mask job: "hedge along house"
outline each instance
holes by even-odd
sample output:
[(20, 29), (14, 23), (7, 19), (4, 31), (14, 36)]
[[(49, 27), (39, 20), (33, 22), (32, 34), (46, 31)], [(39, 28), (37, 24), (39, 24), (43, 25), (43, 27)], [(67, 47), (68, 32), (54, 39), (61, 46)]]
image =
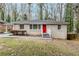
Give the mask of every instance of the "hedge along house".
[[(66, 39), (67, 37), (67, 23), (63, 21), (62, 22), (58, 21), (48, 20), (28, 20), (26, 21), (18, 21), (13, 23), (13, 27), (12, 32), (16, 34), (18, 33), (18, 35), (20, 34), (24, 35), (23, 34), (33, 35), (38, 36), (48, 37), (46, 38), (50, 37), (53, 38), (57, 38)], [(24, 31), (24, 32), (23, 33), (23, 31)]]

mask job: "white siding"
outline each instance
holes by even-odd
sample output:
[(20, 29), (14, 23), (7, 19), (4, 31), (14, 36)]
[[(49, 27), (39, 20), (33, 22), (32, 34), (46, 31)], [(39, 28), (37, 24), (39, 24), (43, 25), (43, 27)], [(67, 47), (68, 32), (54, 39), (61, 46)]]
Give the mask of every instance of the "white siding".
[(29, 26), (29, 33), (27, 34), (34, 35), (41, 35), (41, 29), (30, 29), (30, 24)]
[(38, 29), (30, 29), (30, 25), (25, 25), (24, 28), (27, 32), (27, 34), (34, 35), (41, 35), (41, 31)]
[(13, 30), (19, 30), (20, 29), (19, 25), (13, 25)]
[[(66, 39), (67, 37), (67, 25), (61, 25), (61, 29), (58, 29), (58, 25), (47, 25), (47, 33), (50, 29), (51, 35), (52, 33), (52, 38), (59, 38)], [(36, 35), (41, 35), (41, 33), (42, 29), (41, 31), (42, 27), (42, 25), (40, 30), (35, 29), (37, 30), (32, 29), (34, 30), (30, 29), (30, 25), (24, 25), (24, 29), (20, 29), (20, 26), (18, 25), (13, 25), (13, 30), (26, 30), (27, 32), (27, 34)]]
[(67, 25), (61, 25), (61, 29), (58, 29), (58, 25), (49, 25), (47, 26), (47, 30), (50, 29), (51, 29), (52, 37), (53, 38), (59, 38), (66, 39), (67, 37)]
[(31, 32), (29, 30), (29, 25), (24, 25), (24, 30), (28, 31), (27, 32), (27, 33)]
[(20, 26), (18, 25), (13, 25), (13, 30), (26, 30), (27, 32), (27, 34), (34, 35), (41, 35), (41, 28), (40, 30), (38, 29), (30, 29), (30, 25), (24, 25), (24, 29), (20, 29)]

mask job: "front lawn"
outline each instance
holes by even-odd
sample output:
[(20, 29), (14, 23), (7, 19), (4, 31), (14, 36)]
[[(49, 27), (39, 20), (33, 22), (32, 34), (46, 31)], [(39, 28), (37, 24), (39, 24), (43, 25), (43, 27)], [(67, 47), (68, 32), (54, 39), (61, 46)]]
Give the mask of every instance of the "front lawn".
[(27, 39), (24, 40), (24, 38), (18, 39), (20, 38), (0, 38), (0, 55), (6, 56), (4, 55), (9, 56), (19, 56), (17, 55), (22, 56), (30, 56), (28, 55), (35, 56), (33, 55), (37, 56), (35, 55), (40, 56), (45, 56), (60, 55), (79, 55), (79, 41), (75, 41), (61, 40), (40, 40), (34, 39), (36, 40), (29, 39), (31, 40)]

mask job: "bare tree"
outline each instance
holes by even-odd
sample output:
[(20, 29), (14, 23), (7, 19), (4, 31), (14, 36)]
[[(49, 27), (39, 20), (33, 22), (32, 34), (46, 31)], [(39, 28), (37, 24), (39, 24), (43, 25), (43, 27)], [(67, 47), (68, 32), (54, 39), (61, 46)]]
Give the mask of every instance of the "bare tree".
[(32, 15), (31, 12), (32, 12), (31, 9), (31, 5), (33, 4), (29, 3), (28, 4), (28, 20), (31, 20), (32, 19)]
[(43, 3), (39, 3), (38, 5), (39, 11), (39, 20), (43, 20), (43, 8), (44, 4)]
[(62, 19), (62, 5), (64, 4), (60, 3), (62, 4), (58, 3), (57, 6), (58, 15), (59, 17), (58, 16), (59, 20), (60, 22)]
[(73, 7), (74, 16), (73, 23), (73, 31), (75, 32), (79, 32), (79, 4), (76, 3), (76, 5), (74, 2)]
[(43, 14), (46, 16), (44, 17), (46, 21), (47, 19), (48, 21), (48, 4), (46, 3), (47, 4), (43, 4), (44, 8), (43, 11), (45, 11)]
[(17, 19), (17, 4), (14, 4), (13, 7), (12, 13), (13, 21), (16, 21)]
[(0, 5), (0, 20), (4, 20), (4, 15), (5, 5), (6, 4), (2, 3)]

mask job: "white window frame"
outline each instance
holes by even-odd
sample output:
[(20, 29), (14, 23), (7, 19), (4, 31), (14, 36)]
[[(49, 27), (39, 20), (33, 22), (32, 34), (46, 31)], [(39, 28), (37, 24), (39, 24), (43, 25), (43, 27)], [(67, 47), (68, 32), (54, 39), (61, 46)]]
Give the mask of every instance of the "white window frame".
[[(33, 24), (29, 24), (32, 25), (32, 29), (29, 30), (36, 31), (41, 31), (41, 24), (36, 24), (34, 25), (37, 25), (37, 28), (35, 29), (33, 28), (34, 24)], [(40, 29), (39, 30), (39, 25), (40, 25)], [(29, 28), (30, 28), (30, 27), (29, 26)]]

